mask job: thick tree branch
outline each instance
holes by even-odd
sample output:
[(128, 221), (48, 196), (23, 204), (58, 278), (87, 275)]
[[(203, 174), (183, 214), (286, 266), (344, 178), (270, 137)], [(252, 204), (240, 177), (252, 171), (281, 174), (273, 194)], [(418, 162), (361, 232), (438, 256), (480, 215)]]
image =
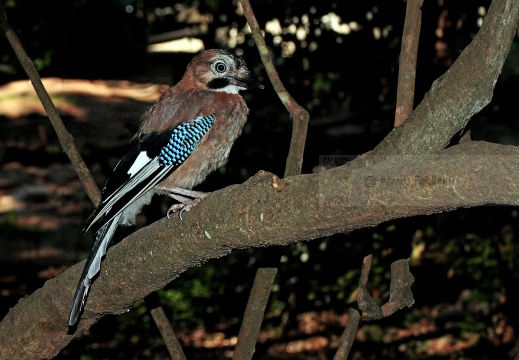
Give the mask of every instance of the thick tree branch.
[(423, 100), (404, 123), (396, 128), (371, 152), (376, 155), (393, 154), (422, 154), (438, 152), (444, 148), (449, 143), (453, 136), (464, 128), (472, 116), (478, 112), (490, 102), (496, 82), (508, 53), (519, 23), (519, 2), (514, 0), (494, 0), (491, 4), (482, 27), (473, 40), (464, 50), (448, 71), (435, 81)]
[[(519, 3), (511, 0), (493, 0), (482, 29), (448, 72), (434, 83), (426, 97), (404, 124), (396, 129), (373, 151), (373, 155), (385, 155), (385, 161), (370, 161), (378, 157), (362, 157), (348, 165), (318, 174), (296, 176), (281, 180), (269, 173), (260, 173), (242, 185), (226, 188), (205, 199), (184, 222), (162, 220), (132, 235), (109, 251), (100, 275), (94, 285), (77, 332), (86, 329), (107, 313), (123, 313), (134, 301), (167, 284), (188, 268), (211, 258), (225, 255), (234, 249), (296, 242), (375, 225), (391, 219), (488, 204), (519, 204), (519, 185), (514, 181), (519, 175), (519, 149), (512, 147), (470, 142), (442, 151), (440, 155), (414, 157), (386, 156), (392, 154), (423, 154), (440, 152), (455, 133), (462, 129), (470, 117), (488, 103), (517, 26), (519, 17)], [(32, 295), (21, 300), (0, 323), (0, 359), (22, 358), (26, 359), (52, 357), (77, 334), (67, 334), (66, 314), (83, 263), (79, 263), (58, 277), (49, 281)]]
[(77, 264), (58, 277), (49, 281), (32, 295), (21, 300), (8, 314), (0, 324), (0, 359), (13, 358), (29, 359), (51, 357), (82, 331), (88, 328), (106, 314), (118, 314), (124, 312), (137, 300), (166, 285), (187, 269), (209, 259), (223, 256), (235, 249), (273, 245), (282, 245), (372, 226), (391, 219), (489, 204), (519, 204), (519, 184), (515, 181), (519, 176), (519, 151), (517, 147), (471, 142), (444, 150), (441, 155), (405, 157), (395, 156), (369, 166), (363, 166), (364, 158), (347, 165), (317, 174), (295, 176), (282, 180), (269, 173), (261, 172), (243, 184), (222, 189), (205, 199), (184, 221), (163, 219), (133, 234), (109, 250), (99, 277), (94, 284), (76, 334), (67, 334), (67, 310), (84, 262)]

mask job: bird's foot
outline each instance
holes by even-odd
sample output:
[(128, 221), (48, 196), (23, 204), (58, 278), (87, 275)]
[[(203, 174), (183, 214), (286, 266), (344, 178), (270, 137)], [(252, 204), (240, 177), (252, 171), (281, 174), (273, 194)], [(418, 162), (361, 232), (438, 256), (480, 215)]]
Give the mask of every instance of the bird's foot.
[(183, 220), (182, 215), (183, 211), (190, 211), (190, 209), (196, 205), (199, 201), (200, 200), (196, 199), (192, 201), (187, 203), (180, 203), (172, 205), (169, 209), (168, 208), (167, 215), (168, 219), (170, 219), (170, 215), (171, 213), (175, 213), (179, 211), (179, 216), (180, 220)]
[(210, 194), (208, 193), (200, 193), (198, 197), (191, 201), (179, 203), (173, 205), (168, 209), (167, 214), (168, 219), (170, 219), (170, 214), (173, 213), (179, 212), (179, 216), (180, 220), (183, 220), (182, 215), (184, 211), (189, 211), (195, 206), (204, 198), (208, 195)]

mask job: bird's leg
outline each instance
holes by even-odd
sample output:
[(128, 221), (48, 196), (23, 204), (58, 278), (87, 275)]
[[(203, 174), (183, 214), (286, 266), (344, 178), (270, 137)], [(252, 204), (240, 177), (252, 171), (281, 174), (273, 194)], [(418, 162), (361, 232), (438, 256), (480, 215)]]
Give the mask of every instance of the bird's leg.
[(171, 188), (158, 186), (158, 190), (166, 191), (168, 196), (180, 202), (180, 203), (172, 205), (167, 212), (167, 216), (169, 220), (170, 213), (174, 213), (180, 210), (179, 217), (182, 221), (182, 213), (189, 210), (210, 194), (198, 191), (191, 190), (175, 187)]
[[(174, 190), (180, 190), (181, 195), (170, 190), (171, 191), (168, 195), (173, 198), (180, 202), (180, 203), (172, 205), (167, 212), (167, 216), (169, 220), (170, 213), (174, 213), (180, 210), (179, 217), (182, 221), (182, 214), (184, 211), (188, 211), (197, 204), (204, 198), (210, 194), (208, 193), (188, 190), (177, 188)], [(184, 195), (192, 197), (193, 199), (183, 196)]]
[(209, 194), (203, 192), (192, 190), (176, 187), (165, 187), (157, 186), (158, 189), (161, 190), (167, 191), (168, 193), (173, 194), (181, 195), (192, 198), (206, 197)]
[(176, 200), (181, 203), (187, 203), (192, 201), (192, 199), (176, 194), (171, 193), (167, 193), (168, 196)]

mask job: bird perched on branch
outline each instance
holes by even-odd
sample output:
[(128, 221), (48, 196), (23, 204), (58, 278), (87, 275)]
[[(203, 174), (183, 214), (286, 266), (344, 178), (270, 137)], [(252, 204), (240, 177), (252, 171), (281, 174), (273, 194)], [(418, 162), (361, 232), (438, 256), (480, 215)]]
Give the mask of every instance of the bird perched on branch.
[(167, 215), (178, 210), (181, 220), (183, 211), (188, 211), (208, 194), (191, 190), (195, 186), (199, 184), (227, 157), (234, 142), (242, 132), (249, 110), (239, 91), (263, 87), (250, 73), (245, 62), (241, 59), (224, 50), (207, 50), (194, 57), (188, 65), (185, 73), (180, 81), (164, 93), (142, 117), (140, 128), (129, 143), (126, 154), (120, 159), (104, 186), (101, 201), (86, 223), (83, 232), (87, 231), (96, 223), (97, 227), (94, 244), (85, 266), (75, 293), (69, 317), (69, 326), (73, 326), (77, 321), (85, 302), (92, 279), (99, 271), (102, 258), (118, 225), (134, 225), (136, 216), (145, 204), (149, 204), (154, 193), (165, 194), (179, 201), (167, 211)]

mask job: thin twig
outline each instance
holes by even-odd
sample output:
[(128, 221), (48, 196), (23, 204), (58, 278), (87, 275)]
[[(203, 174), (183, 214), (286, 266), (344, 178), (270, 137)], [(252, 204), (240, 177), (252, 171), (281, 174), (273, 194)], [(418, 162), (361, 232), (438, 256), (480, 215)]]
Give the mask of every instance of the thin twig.
[[(25, 51), (22, 44), (8, 22), (7, 16), (0, 0), (0, 25), (28, 76), (55, 130), (59, 140), (62, 146), (85, 189), (92, 202), (96, 205), (101, 201), (101, 194), (88, 169), (74, 143), (73, 138), (67, 130), (42, 82), (38, 72), (32, 61)], [(173, 359), (185, 359), (183, 352), (167, 319), (162, 308), (158, 307), (152, 311), (152, 316), (163, 337)]]
[(162, 307), (159, 304), (159, 306), (150, 310), (153, 319), (159, 330), (167, 348), (170, 356), (172, 360), (187, 360), (180, 344)]
[(293, 129), (289, 152), (286, 165), (284, 177), (292, 176), (300, 174), (301, 170), (308, 126), (309, 116), (308, 112), (297, 103), (285, 88), (272, 61), (272, 57), (270, 52), (261, 33), (261, 29), (255, 17), (251, 6), (249, 0), (239, 0), (243, 8), (244, 14), (251, 29), (252, 35), (260, 54), (261, 58), (270, 81), (277, 95), (286, 108), (293, 120)]
[(238, 340), (233, 355), (233, 359), (251, 359), (254, 352), (257, 336), (259, 332), (268, 300), (278, 268), (260, 268), (261, 271), (258, 270), (249, 298), (238, 337)]
[(85, 190), (93, 203), (97, 205), (101, 197), (100, 192), (88, 169), (75, 145), (72, 137), (65, 127), (52, 101), (43, 84), (34, 64), (25, 51), (18, 37), (9, 24), (2, 4), (0, 1), (0, 25), (23, 67), (31, 81), (36, 92), (55, 130), (63, 149), (69, 158)]
[(390, 296), (389, 301), (381, 306), (382, 316), (386, 317), (391, 315), (404, 307), (411, 307), (415, 302), (411, 288), (415, 279), (411, 273), (409, 267), (409, 259), (402, 259), (396, 261), (391, 264), (391, 273)]
[[(348, 312), (348, 321), (341, 337), (339, 346), (333, 360), (342, 360), (347, 359), (349, 353), (354, 342), (355, 335), (362, 318), (361, 312), (351, 307)], [(367, 292), (366, 288), (372, 262), (372, 255), (370, 254), (363, 259), (358, 289), (358, 299), (357, 301), (361, 310), (366, 307), (361, 305), (366, 297), (364, 293)], [(368, 293), (367, 297), (371, 298)]]
[(411, 289), (414, 279), (413, 275), (409, 272), (409, 259), (403, 259), (396, 261), (391, 264), (390, 300), (380, 307), (367, 291), (367, 284), (372, 262), (372, 255), (370, 254), (363, 259), (361, 274), (359, 281), (357, 300), (359, 310), (352, 308), (348, 311), (349, 317), (344, 331), (341, 337), (339, 347), (333, 360), (342, 360), (347, 358), (353, 344), (355, 335), (361, 320), (377, 320), (391, 315), (400, 309), (412, 306), (414, 302), (414, 298)]
[[(297, 103), (285, 88), (272, 61), (270, 52), (261, 33), (261, 29), (252, 10), (249, 0), (240, 0), (247, 21), (251, 29), (252, 35), (258, 49), (266, 71), (275, 91), (289, 113), (293, 121), (293, 127), (291, 140), (284, 177), (301, 174), (301, 171), (309, 119), (309, 113)], [(261, 267), (257, 270), (242, 322), (233, 359), (248, 359), (252, 357), (266, 306), (277, 272), (277, 268), (267, 267)], [(266, 252), (276, 252), (276, 249), (267, 249)]]
[(361, 271), (361, 276), (359, 282), (357, 298), (357, 302), (360, 309), (362, 313), (362, 318), (365, 320), (379, 319), (382, 318), (382, 312), (379, 306), (376, 302), (371, 296), (367, 289), (367, 285), (369, 274), (371, 269), (372, 261), (372, 255), (370, 254), (364, 258)]
[(358, 310), (354, 308), (350, 308), (348, 312), (348, 320), (346, 326), (342, 335), (340, 339), (340, 344), (334, 357), (334, 360), (343, 360), (347, 359), (355, 338), (356, 333), (362, 317)]
[[(397, 95), (397, 100), (395, 116), (395, 126), (401, 125), (407, 118), (413, 110), (416, 73), (417, 56), (421, 23), (421, 7), (424, 0), (408, 0), (402, 40)], [(358, 303), (363, 312), (362, 316), (366, 319), (373, 319), (388, 316), (397, 310), (395, 303), (391, 301), (385, 304), (381, 309), (368, 293), (366, 286), (371, 265), (372, 254), (364, 258), (359, 285)], [(341, 343), (334, 359), (346, 359), (353, 343), (353, 339), (357, 330), (361, 317), (360, 313), (355, 309), (350, 309), (348, 323), (341, 338)], [(392, 285), (395, 278), (392, 276)]]
[(403, 31), (400, 58), (398, 84), (396, 106), (395, 119), (394, 126), (399, 126), (404, 123), (413, 110), (416, 73), (418, 48), (422, 15), (421, 8), (424, 0), (407, 0), (406, 13)]

